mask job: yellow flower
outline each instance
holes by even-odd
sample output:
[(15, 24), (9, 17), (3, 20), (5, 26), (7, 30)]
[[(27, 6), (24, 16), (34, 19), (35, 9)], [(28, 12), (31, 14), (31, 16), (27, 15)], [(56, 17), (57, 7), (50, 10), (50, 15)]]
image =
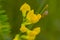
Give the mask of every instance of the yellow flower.
[(34, 35), (38, 35), (40, 32), (40, 27), (35, 28), (33, 29), (33, 33)]
[(34, 40), (36, 38), (26, 35), (22, 35), (21, 38), (23, 38), (27, 40)]
[[(20, 37), (27, 39), (28, 40), (34, 40), (37, 34), (38, 35), (40, 32), (40, 27), (35, 28), (32, 30), (27, 29), (25, 26), (23, 27), (21, 28), (24, 30), (19, 29), (23, 32), (27, 32), (27, 35), (24, 35)], [(23, 28), (25, 27), (26, 29)]]
[(30, 6), (26, 3), (25, 3), (21, 6), (20, 11), (21, 9), (22, 13), (26, 12), (25, 13), (30, 10)]
[(21, 25), (20, 31), (24, 33), (25, 31), (26, 33), (28, 29), (24, 26), (26, 25)]
[(19, 40), (19, 35), (17, 34), (13, 40)]
[(40, 32), (40, 27), (36, 27), (38, 28), (35, 28), (28, 33), (29, 36), (35, 36), (39, 34)]
[(34, 40), (35, 38), (34, 32), (33, 31), (29, 31), (27, 34), (27, 39), (30, 40)]
[(40, 32), (40, 27), (36, 27), (38, 28), (35, 28), (32, 30), (28, 32), (27, 31), (28, 40), (34, 40), (37, 34), (38, 35)]
[(30, 10), (27, 14), (26, 18), (28, 22), (33, 23), (35, 23), (39, 21), (40, 18), (41, 20), (41, 15), (39, 14), (35, 15), (37, 14), (34, 14), (34, 10)]
[(34, 40), (35, 38), (36, 37), (26, 36), (29, 38), (26, 40)]

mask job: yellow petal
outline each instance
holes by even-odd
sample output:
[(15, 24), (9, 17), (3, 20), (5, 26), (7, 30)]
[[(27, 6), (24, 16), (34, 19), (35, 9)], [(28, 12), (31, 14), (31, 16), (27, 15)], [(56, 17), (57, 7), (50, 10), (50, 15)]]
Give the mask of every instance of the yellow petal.
[(21, 32), (27, 32), (28, 29), (24, 26), (26, 25), (22, 25), (20, 29)]
[(32, 31), (30, 31), (27, 35), (30, 37), (34, 37), (35, 35), (33, 34), (36, 34)]
[(28, 22), (33, 23), (35, 23), (39, 21), (41, 17), (41, 15), (39, 14), (35, 15), (37, 14), (34, 14), (34, 10), (30, 10), (27, 14), (27, 17), (26, 17), (28, 21)]
[(27, 32), (27, 39), (30, 40), (34, 40), (37, 34), (38, 35), (40, 32), (40, 27), (36, 27), (38, 28), (34, 28), (34, 29)]
[(40, 27), (36, 27), (38, 28), (35, 28), (27, 33), (28, 39), (29, 40), (34, 40), (37, 34), (38, 35), (40, 32)]
[(37, 19), (36, 17), (36, 22), (38, 22), (41, 18), (41, 14), (38, 14), (36, 15)]
[(28, 36), (28, 39), (26, 40), (34, 40), (36, 38), (34, 37)]
[(19, 35), (17, 34), (13, 40), (19, 40)]
[(40, 20), (41, 17), (41, 14), (37, 14), (37, 16)]
[(26, 3), (24, 3), (20, 8), (20, 9), (22, 12), (26, 12), (30, 10), (30, 6)]
[(40, 33), (40, 27), (38, 27), (34, 28), (34, 29), (29, 31), (27, 34), (29, 36), (34, 37)]
[(33, 33), (36, 35), (40, 33), (40, 27), (35, 28), (33, 29)]
[(34, 10), (30, 10), (27, 14), (26, 18), (29, 20), (31, 19), (34, 14)]

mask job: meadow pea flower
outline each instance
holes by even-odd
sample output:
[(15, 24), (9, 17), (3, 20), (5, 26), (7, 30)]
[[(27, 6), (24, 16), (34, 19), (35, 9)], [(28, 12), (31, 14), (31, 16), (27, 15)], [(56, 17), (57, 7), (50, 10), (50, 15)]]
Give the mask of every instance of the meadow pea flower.
[(35, 35), (34, 37), (32, 36), (26, 36), (29, 38), (26, 40), (35, 40)]
[(33, 23), (37, 23), (41, 18), (41, 14), (34, 14), (34, 10), (30, 10), (27, 14), (26, 18), (28, 22)]
[(38, 28), (35, 28), (32, 30), (28, 32), (27, 33), (27, 39), (30, 40), (34, 40), (37, 34), (38, 35), (40, 32), (40, 27), (36, 27)]
[(25, 31), (26, 33), (28, 29), (24, 26), (26, 25), (21, 25), (20, 31), (24, 33)]
[(28, 35), (22, 35), (21, 38), (24, 38), (26, 40), (34, 40), (34, 37), (26, 36)]
[(35, 27), (37, 28), (34, 28), (32, 32), (34, 35), (38, 35), (40, 32), (40, 27)]
[(26, 31), (27, 35), (22, 35), (21, 38), (23, 38), (27, 40), (34, 40), (36, 38), (36, 34), (37, 36), (40, 32), (40, 27), (37, 27), (32, 30), (28, 30)]
[(22, 11), (24, 17), (26, 14), (26, 12), (30, 10), (30, 6), (26, 3), (25, 3), (20, 7), (20, 11)]
[(30, 36), (35, 36), (39, 34), (40, 32), (40, 27), (36, 27), (38, 28), (35, 28), (26, 34), (28, 34)]
[(19, 40), (19, 34), (17, 34), (13, 40)]

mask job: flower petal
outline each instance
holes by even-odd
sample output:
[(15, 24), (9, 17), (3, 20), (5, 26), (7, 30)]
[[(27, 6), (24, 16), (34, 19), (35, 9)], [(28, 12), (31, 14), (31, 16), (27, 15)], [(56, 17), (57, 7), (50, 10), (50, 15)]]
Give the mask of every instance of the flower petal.
[(13, 40), (19, 40), (19, 34), (17, 34)]
[(26, 25), (22, 25), (20, 29), (20, 31), (24, 33), (25, 32), (28, 30), (25, 26)]
[(36, 35), (40, 33), (40, 27), (35, 28), (33, 29), (33, 33)]
[(37, 14), (34, 14), (34, 10), (30, 10), (27, 14), (26, 18), (28, 21), (28, 22), (32, 23), (36, 23), (37, 22), (41, 19), (41, 15), (39, 14), (35, 15)]
[(20, 10), (23, 12), (26, 12), (30, 10), (30, 6), (26, 3), (25, 3), (21, 6)]

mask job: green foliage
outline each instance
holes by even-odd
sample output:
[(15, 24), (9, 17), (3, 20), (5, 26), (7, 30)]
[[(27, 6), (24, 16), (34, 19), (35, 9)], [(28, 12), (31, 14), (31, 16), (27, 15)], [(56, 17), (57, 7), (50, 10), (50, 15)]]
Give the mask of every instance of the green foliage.
[(0, 33), (1, 37), (0, 35), (0, 40), (7, 40), (8, 38), (6, 37), (10, 37), (7, 35), (11, 32), (10, 31), (8, 20), (6, 13), (5, 15), (5, 10), (3, 10), (1, 4), (0, 6)]

